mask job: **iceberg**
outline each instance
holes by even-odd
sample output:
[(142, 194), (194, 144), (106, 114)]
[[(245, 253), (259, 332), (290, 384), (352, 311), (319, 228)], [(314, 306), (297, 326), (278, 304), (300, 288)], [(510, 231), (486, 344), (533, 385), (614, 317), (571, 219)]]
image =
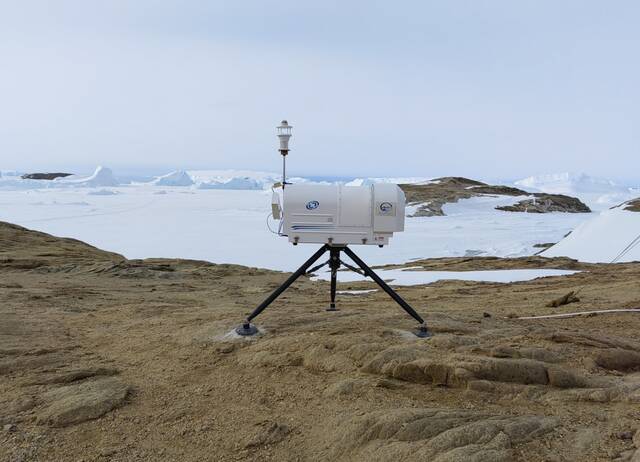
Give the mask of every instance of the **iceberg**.
[(178, 170), (157, 178), (152, 183), (159, 186), (178, 186), (180, 187), (191, 186), (195, 183), (191, 177), (186, 171), (182, 170)]

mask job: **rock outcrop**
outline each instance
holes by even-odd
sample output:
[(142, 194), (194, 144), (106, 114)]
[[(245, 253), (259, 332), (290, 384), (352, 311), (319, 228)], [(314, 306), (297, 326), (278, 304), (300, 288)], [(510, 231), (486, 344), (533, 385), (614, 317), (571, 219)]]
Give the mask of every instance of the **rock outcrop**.
[(126, 258), (117, 254), (101, 250), (75, 239), (55, 237), (45, 233), (26, 229), (17, 225), (0, 222), (0, 269), (26, 270), (39, 269), (45, 271), (52, 271), (56, 268), (64, 267), (70, 268), (76, 265), (88, 266), (100, 263), (110, 265), (124, 262)]
[(64, 386), (46, 392), (42, 397), (46, 407), (38, 414), (38, 422), (56, 427), (61, 427), (79, 423), (89, 420), (98, 418), (115, 408), (123, 404), (129, 391), (129, 387), (116, 378), (112, 377), (108, 377)]
[(627, 203), (624, 209), (628, 211), (639, 212), (640, 212), (640, 198), (638, 198), (627, 202)]
[(445, 216), (442, 206), (448, 203), (454, 203), (462, 199), (483, 196), (500, 196), (527, 197), (512, 205), (496, 207), (497, 210), (513, 212), (541, 213), (556, 212), (579, 213), (590, 213), (589, 207), (576, 198), (558, 194), (532, 193), (513, 187), (501, 185), (492, 185), (461, 177), (446, 177), (436, 179), (425, 184), (401, 184), (400, 186), (405, 193), (408, 205), (416, 205), (418, 210), (412, 216)]
[(535, 416), (502, 416), (463, 410), (421, 409), (392, 409), (394, 410), (373, 412), (352, 419), (338, 430), (341, 436), (335, 448), (335, 459), (357, 461), (416, 461), (431, 460), (440, 462), (470, 460), (481, 462), (512, 461), (515, 455), (514, 450), (517, 446), (541, 437), (559, 425), (559, 420), (553, 417)]
[(500, 210), (514, 212), (539, 213), (559, 212), (572, 213), (588, 213), (592, 210), (577, 198), (556, 194), (535, 193), (533, 198), (520, 201), (515, 204), (507, 206), (499, 206), (495, 209)]

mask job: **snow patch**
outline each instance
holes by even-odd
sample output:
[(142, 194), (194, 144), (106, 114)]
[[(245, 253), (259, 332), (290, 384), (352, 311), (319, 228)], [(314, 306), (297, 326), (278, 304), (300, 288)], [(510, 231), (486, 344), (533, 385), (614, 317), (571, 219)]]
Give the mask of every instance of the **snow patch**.
[(119, 194), (117, 191), (110, 190), (104, 189), (100, 189), (102, 190), (99, 190), (88, 192), (88, 195), (101, 196), (111, 196)]
[(367, 290), (342, 290), (336, 291), (336, 294), (341, 295), (354, 295), (352, 296), (364, 295), (372, 293), (377, 292), (377, 289), (369, 289)]
[[(377, 274), (384, 280), (389, 281), (391, 285), (402, 286), (428, 284), (443, 280), (456, 280), (486, 282), (503, 283), (526, 281), (543, 277), (574, 275), (577, 271), (550, 269), (526, 269), (479, 271), (419, 271), (406, 269), (376, 270)], [(338, 279), (342, 282), (351, 282), (363, 280), (363, 276), (354, 273), (338, 272)], [(313, 280), (330, 280), (331, 272), (318, 274)]]

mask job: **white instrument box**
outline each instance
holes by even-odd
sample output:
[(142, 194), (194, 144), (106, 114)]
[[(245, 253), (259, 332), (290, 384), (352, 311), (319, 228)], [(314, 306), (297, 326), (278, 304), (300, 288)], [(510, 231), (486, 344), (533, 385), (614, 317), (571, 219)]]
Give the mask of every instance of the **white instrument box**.
[(405, 209), (405, 194), (396, 184), (379, 183), (365, 186), (325, 185), (307, 185), (303, 184), (287, 185), (284, 191), (282, 232), (293, 244), (302, 243), (328, 244), (341, 245), (345, 244), (387, 245), (394, 232), (404, 231)]

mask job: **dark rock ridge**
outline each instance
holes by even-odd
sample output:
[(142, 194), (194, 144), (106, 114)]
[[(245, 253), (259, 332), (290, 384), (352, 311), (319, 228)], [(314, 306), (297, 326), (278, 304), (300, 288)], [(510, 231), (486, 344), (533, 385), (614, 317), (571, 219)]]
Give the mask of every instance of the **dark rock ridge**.
[(630, 201), (626, 203), (624, 210), (636, 212), (640, 212), (640, 198), (636, 198), (636, 199)]
[(533, 198), (520, 201), (512, 205), (506, 206), (499, 206), (495, 208), (499, 210), (515, 212), (540, 213), (558, 212), (573, 213), (588, 213), (592, 210), (578, 199), (564, 195), (539, 193), (535, 193)]
[(492, 195), (511, 196), (516, 197), (527, 196), (528, 198), (509, 206), (495, 207), (499, 210), (514, 212), (541, 213), (556, 212), (579, 213), (588, 213), (592, 210), (578, 199), (563, 195), (540, 193), (532, 193), (513, 187), (501, 185), (491, 185), (481, 182), (461, 177), (442, 177), (425, 184), (405, 184), (399, 185), (405, 193), (408, 205), (418, 205), (418, 209), (413, 216), (445, 216), (441, 206), (448, 203), (454, 203), (462, 199), (481, 196)]
[(60, 172), (50, 173), (31, 173), (25, 174), (21, 176), (22, 179), (45, 180), (53, 180), (57, 178), (61, 178), (67, 177), (73, 175), (70, 173), (64, 173)]

